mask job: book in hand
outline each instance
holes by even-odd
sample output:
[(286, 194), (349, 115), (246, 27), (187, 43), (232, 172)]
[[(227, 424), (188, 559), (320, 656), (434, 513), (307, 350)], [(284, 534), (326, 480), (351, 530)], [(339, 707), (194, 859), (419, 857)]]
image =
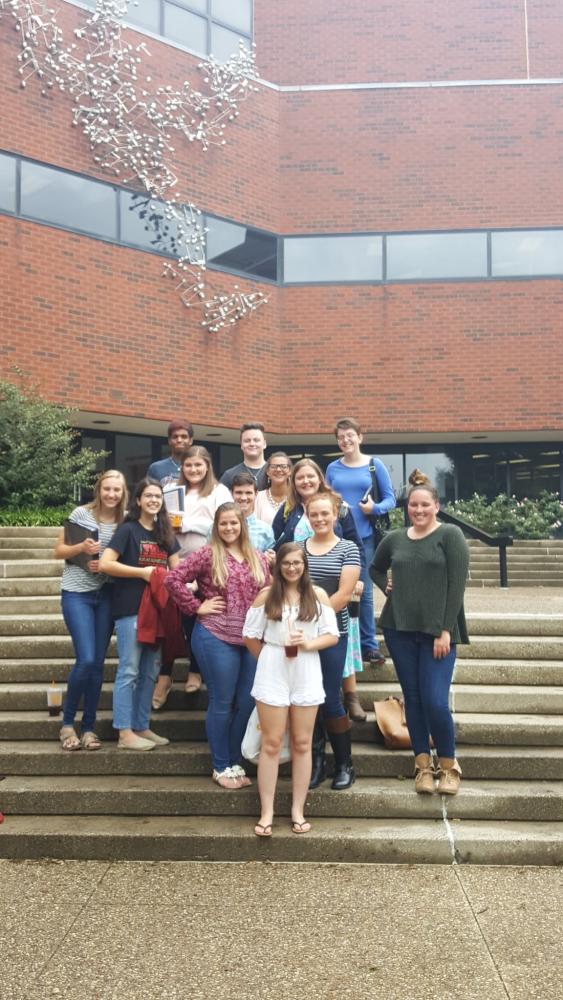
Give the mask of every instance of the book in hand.
[[(88, 529), (67, 519), (63, 523), (64, 533), (64, 542), (68, 545), (76, 545), (89, 538), (95, 541), (99, 541), (99, 534), (98, 529)], [(100, 558), (99, 556), (81, 552), (76, 555), (65, 560), (69, 564), (76, 565), (83, 569), (88, 571), (88, 564), (94, 559)]]
[(168, 513), (174, 513), (183, 512), (185, 508), (185, 489), (183, 485), (174, 484), (165, 487), (163, 491), (163, 495), (165, 507)]

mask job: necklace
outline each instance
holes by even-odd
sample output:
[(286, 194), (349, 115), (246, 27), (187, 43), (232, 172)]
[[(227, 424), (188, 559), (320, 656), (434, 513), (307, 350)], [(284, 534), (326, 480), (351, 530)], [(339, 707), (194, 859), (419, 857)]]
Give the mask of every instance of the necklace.
[(282, 497), (279, 501), (274, 498), (269, 487), (266, 490), (267, 499), (269, 503), (272, 507), (277, 509), (284, 501), (285, 497)]

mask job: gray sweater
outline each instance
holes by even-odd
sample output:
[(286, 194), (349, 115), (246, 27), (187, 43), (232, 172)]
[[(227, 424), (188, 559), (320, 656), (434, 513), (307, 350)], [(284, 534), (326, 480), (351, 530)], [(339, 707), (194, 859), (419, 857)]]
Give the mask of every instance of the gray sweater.
[(462, 531), (455, 525), (441, 524), (437, 529), (421, 539), (409, 539), (406, 529), (393, 530), (387, 534), (377, 548), (370, 570), (371, 579), (385, 593), (388, 569), (392, 574), (392, 592), (388, 597), (379, 620), (381, 626), (403, 631), (419, 631), (438, 637), (444, 629), (450, 632), (452, 642), (468, 642), (463, 600), (469, 564), (469, 550)]

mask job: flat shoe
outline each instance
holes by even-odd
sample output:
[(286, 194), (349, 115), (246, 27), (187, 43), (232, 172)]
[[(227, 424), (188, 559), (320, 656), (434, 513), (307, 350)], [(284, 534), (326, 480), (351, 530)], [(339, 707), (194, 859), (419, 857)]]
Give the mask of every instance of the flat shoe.
[(310, 823), (306, 820), (302, 822), (292, 821), (291, 825), (291, 829), (294, 834), (302, 835), (308, 833), (312, 828)]
[(151, 701), (152, 710), (157, 711), (163, 707), (168, 699), (172, 686), (171, 684), (164, 693), (158, 695), (154, 694)]
[(185, 688), (185, 694), (191, 694), (196, 693), (200, 690), (202, 683), (201, 675), (194, 673), (189, 673), (186, 681)]
[(267, 838), (272, 836), (272, 824), (268, 824), (264, 825), (259, 823), (256, 823), (254, 829), (255, 835), (259, 837), (263, 837)]
[(156, 746), (162, 746), (170, 744), (170, 740), (157, 734), (152, 731), (148, 731), (148, 735), (139, 738), (150, 742)]
[(125, 743), (118, 739), (118, 749), (138, 751), (144, 751), (153, 750), (156, 744), (150, 741), (140, 737), (136, 737), (134, 741)]

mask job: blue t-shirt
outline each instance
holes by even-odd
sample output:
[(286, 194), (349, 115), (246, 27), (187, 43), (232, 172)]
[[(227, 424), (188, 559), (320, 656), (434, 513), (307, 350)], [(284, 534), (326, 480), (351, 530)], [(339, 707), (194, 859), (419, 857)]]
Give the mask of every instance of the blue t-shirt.
[[(351, 509), (359, 536), (363, 539), (371, 537), (372, 525), (368, 517), (359, 509), (359, 502), (372, 486), (372, 479), (369, 467), (371, 459), (364, 465), (356, 467), (348, 466), (338, 459), (328, 465), (326, 472), (326, 481), (335, 491), (341, 495)], [(380, 459), (374, 457), (374, 462), (381, 501), (375, 505), (374, 513), (382, 514), (392, 509), (397, 505), (390, 477), (386, 467)]]
[(177, 482), (180, 475), (181, 468), (180, 464), (175, 462), (171, 457), (152, 463), (147, 470), (147, 476), (152, 479), (156, 480), (163, 487)]

